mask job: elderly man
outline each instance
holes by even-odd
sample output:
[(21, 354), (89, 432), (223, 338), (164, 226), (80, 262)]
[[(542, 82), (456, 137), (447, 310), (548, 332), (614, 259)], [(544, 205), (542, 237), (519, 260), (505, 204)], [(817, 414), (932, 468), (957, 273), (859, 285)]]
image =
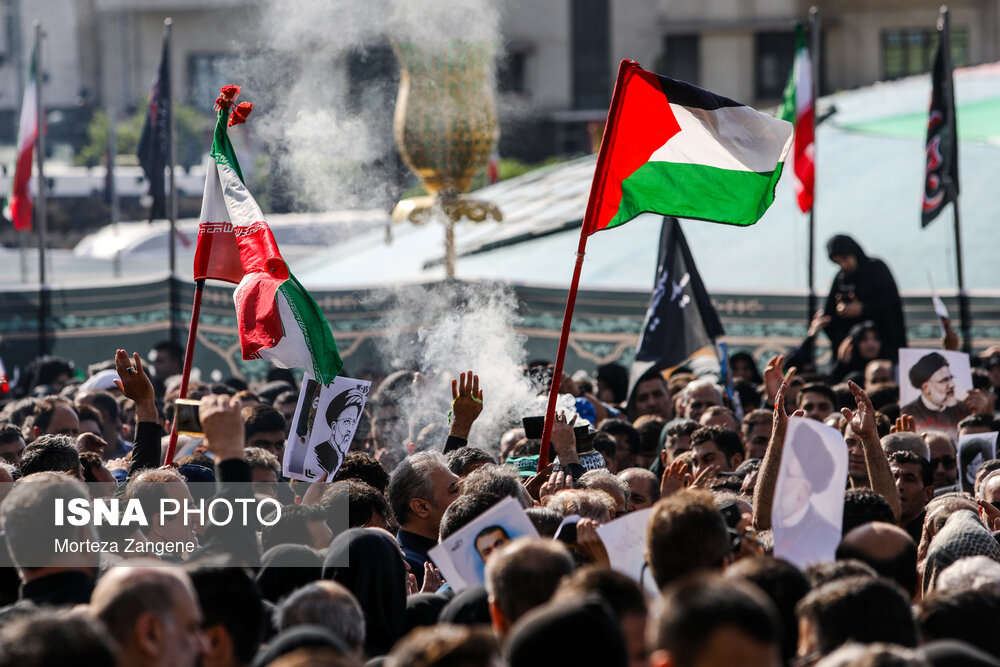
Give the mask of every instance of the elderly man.
[(628, 512), (644, 509), (650, 507), (660, 499), (660, 485), (656, 475), (648, 470), (637, 468), (629, 468), (618, 474), (618, 478), (624, 481), (630, 488)]
[(914, 417), (919, 429), (938, 429), (953, 432), (961, 420), (972, 412), (978, 412), (980, 407), (986, 409), (986, 400), (979, 392), (971, 391), (963, 404), (956, 397), (955, 379), (946, 358), (938, 352), (931, 352), (920, 359), (909, 369), (908, 378), (912, 386), (921, 392), (917, 398), (900, 408), (900, 412)]
[(438, 452), (422, 452), (405, 459), (393, 470), (387, 491), (390, 508), (398, 523), (399, 529), (396, 537), (405, 559), (420, 585), (422, 585), (425, 563), (431, 562), (427, 552), (437, 544), (441, 518), (448, 506), (458, 497), (460, 478), (449, 470), (447, 459)]
[(198, 665), (200, 657), (209, 649), (202, 629), (202, 615), (193, 586), (188, 576), (181, 569), (162, 567), (116, 567), (108, 571), (95, 587), (90, 606), (93, 614), (102, 621), (120, 649), (120, 666), (125, 667), (175, 666), (182, 667)]
[(708, 408), (721, 405), (722, 401), (722, 394), (720, 388), (712, 381), (708, 379), (699, 379), (688, 384), (683, 391), (682, 404), (683, 416), (698, 422), (702, 415)]

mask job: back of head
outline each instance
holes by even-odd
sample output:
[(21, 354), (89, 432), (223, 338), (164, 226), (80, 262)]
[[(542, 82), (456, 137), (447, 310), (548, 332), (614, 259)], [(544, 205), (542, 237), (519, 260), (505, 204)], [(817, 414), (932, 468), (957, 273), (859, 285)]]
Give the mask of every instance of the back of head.
[(334, 478), (335, 481), (354, 479), (361, 481), (384, 493), (389, 482), (389, 474), (381, 463), (373, 457), (359, 452), (348, 452), (345, 456), (343, 461)]
[(321, 504), (325, 511), (327, 524), (335, 534), (342, 530), (344, 501), (346, 497), (348, 511), (348, 527), (368, 527), (372, 521), (380, 516), (385, 523), (391, 524), (392, 516), (384, 496), (379, 490), (356, 478), (333, 482), (323, 493)]
[(319, 581), (307, 585), (295, 591), (280, 602), (275, 610), (275, 625), (280, 632), (298, 625), (319, 625), (328, 628), (353, 651), (358, 651), (362, 648), (365, 638), (365, 621), (363, 611), (355, 596), (345, 587), (335, 581)]
[(79, 454), (75, 438), (64, 435), (42, 435), (25, 448), (22, 453), (20, 468), (23, 476), (27, 476), (35, 473), (47, 471), (76, 474), (79, 468)]
[(397, 644), (384, 663), (386, 667), (469, 667), (481, 665), (496, 665), (501, 664), (500, 650), (493, 633), (486, 628), (447, 624), (438, 624), (431, 627), (419, 628), (413, 631)]
[(115, 645), (99, 622), (79, 612), (46, 609), (33, 611), (8, 622), (0, 630), (0, 667), (47, 667), (51, 665), (77, 665), (81, 667), (103, 667), (117, 664), (117, 653)]
[(186, 591), (193, 596), (194, 592), (188, 576), (180, 569), (157, 566), (131, 567), (125, 566), (109, 569), (97, 583), (91, 598), (90, 608), (93, 614), (103, 622), (109, 633), (121, 646), (127, 647), (132, 640), (135, 626), (143, 614), (151, 613), (165, 620), (172, 615), (175, 603)]
[(836, 559), (857, 559), (871, 566), (878, 574), (899, 584), (912, 598), (917, 588), (917, 546), (906, 531), (892, 524), (881, 522), (872, 522), (854, 529), (845, 535), (836, 552)]
[(439, 540), (443, 541), (449, 536), (454, 533), (491, 508), (503, 499), (498, 495), (486, 493), (473, 493), (462, 495), (449, 506), (442, 517), (440, 527)]
[(941, 573), (938, 578), (936, 590), (943, 591), (973, 590), (983, 588), (989, 589), (1000, 595), (1000, 563), (986, 556), (978, 555), (977, 556), (965, 557), (946, 567)]
[(506, 544), (493, 554), (486, 565), (485, 574), (486, 584), (491, 600), (503, 615), (508, 624), (512, 624), (528, 611), (548, 601), (558, 586), (561, 578), (573, 571), (573, 561), (568, 551), (557, 542), (531, 538), (519, 538)]
[(868, 488), (855, 488), (846, 491), (843, 513), (842, 533), (846, 534), (859, 526), (872, 522), (894, 523), (895, 519), (891, 508), (887, 501), (874, 491)]
[(723, 516), (716, 507), (711, 492), (691, 490), (684, 490), (660, 501), (655, 505), (647, 527), (647, 550), (650, 568), (657, 585), (661, 587), (687, 574), (706, 569), (717, 570), (721, 568), (730, 549), (729, 536)]
[(15, 565), (24, 571), (57, 563), (98, 565), (99, 554), (88, 556), (81, 554), (58, 556), (53, 551), (57, 540), (81, 540), (83, 528), (71, 526), (57, 526), (54, 521), (39, 520), (39, 517), (51, 516), (57, 502), (89, 498), (89, 492), (83, 483), (64, 474), (53, 472), (39, 472), (18, 482), (0, 505), (0, 527), (5, 531), (7, 544)]
[(589, 595), (597, 595), (619, 619), (628, 614), (647, 615), (647, 605), (643, 591), (633, 579), (622, 573), (605, 567), (590, 565), (579, 569), (563, 579), (553, 598), (553, 602)]
[(800, 639), (800, 648), (804, 643), (825, 656), (847, 641), (863, 643), (886, 642), (914, 648), (917, 643), (916, 629), (910, 612), (909, 599), (899, 586), (884, 579), (867, 577), (849, 577), (828, 583), (813, 590), (798, 604), (797, 612), (801, 627), (808, 635)]
[(898, 451), (908, 451), (913, 452), (926, 460), (930, 460), (930, 452), (928, 444), (920, 436), (915, 433), (904, 431), (903, 432), (891, 433), (881, 438), (881, 443), (884, 453), (888, 456)]
[(466, 446), (454, 450), (447, 455), (449, 469), (455, 474), (461, 477), (469, 474), (479, 466), (489, 464), (497, 464), (496, 458), (486, 450), (478, 447)]
[(512, 497), (519, 501), (523, 507), (531, 507), (533, 503), (520, 478), (513, 468), (490, 463), (481, 466), (462, 479), (461, 494), (490, 494), (502, 497)]
[(849, 643), (840, 647), (816, 663), (816, 667), (930, 667), (932, 663), (925, 659), (922, 651), (884, 643), (863, 644)]
[[(599, 665), (611, 667), (628, 665), (628, 651), (621, 628), (611, 612), (598, 597), (584, 596), (545, 605), (523, 616), (512, 628), (506, 646), (510, 667), (529, 667), (548, 665)], [(568, 641), (552, 641), (557, 637), (575, 638)], [(582, 631), (586, 633), (585, 641), (581, 636)]]
[(190, 575), (204, 618), (204, 628), (218, 625), (225, 629), (231, 640), (235, 657), (243, 664), (249, 663), (256, 652), (261, 640), (264, 617), (264, 608), (258, 587), (245, 569), (236, 567), (208, 567), (195, 570)]
[(252, 443), (255, 436), (259, 433), (284, 431), (286, 427), (284, 416), (276, 409), (269, 405), (257, 404), (245, 407), (240, 411), (244, 426), (244, 435), (247, 443)]
[(1000, 659), (1000, 648), (996, 640), (996, 620), (1000, 615), (1000, 594), (988, 589), (976, 590), (936, 591), (921, 600), (917, 617), (921, 638), (925, 641), (944, 639), (956, 639), (964, 641)]
[(739, 579), (757, 586), (774, 604), (782, 624), (782, 655), (787, 663), (794, 657), (798, 638), (798, 626), (795, 610), (796, 605), (810, 591), (810, 583), (803, 573), (790, 563), (780, 559), (768, 557), (741, 559), (726, 569), (724, 575), (726, 579)]
[[(734, 579), (725, 579), (711, 575), (701, 575), (682, 580), (666, 589), (654, 609), (648, 632), (648, 642), (651, 653), (666, 652), (677, 667), (691, 667), (698, 665), (704, 652), (711, 647), (713, 638), (731, 638), (737, 633), (771, 655), (770, 665), (778, 662), (781, 627), (778, 613), (769, 599), (753, 585)], [(734, 665), (740, 658), (733, 653), (729, 662)]]
[(848, 559), (829, 562), (816, 563), (808, 566), (802, 571), (810, 584), (811, 588), (815, 589), (830, 582), (858, 576), (873, 578), (879, 576), (870, 565), (855, 559)]

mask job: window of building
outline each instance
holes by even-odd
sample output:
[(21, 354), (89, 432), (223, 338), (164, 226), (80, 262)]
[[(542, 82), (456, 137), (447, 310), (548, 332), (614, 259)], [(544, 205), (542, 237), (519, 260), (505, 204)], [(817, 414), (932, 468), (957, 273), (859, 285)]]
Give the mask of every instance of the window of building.
[(525, 77), (525, 71), (527, 55), (523, 52), (508, 52), (498, 58), (496, 76), (497, 90), (502, 93), (520, 94), (526, 92)]
[(575, 109), (603, 109), (609, 106), (612, 85), (610, 67), (609, 0), (571, 0), (572, 68), (573, 100)]
[(657, 72), (671, 78), (698, 85), (700, 77), (699, 36), (695, 35), (668, 35), (663, 38), (663, 54), (657, 66)]
[[(891, 29), (882, 31), (881, 36), (883, 79), (891, 79), (929, 72), (932, 68), (938, 41), (938, 31), (932, 28), (927, 29)], [(951, 43), (952, 61), (955, 66), (969, 65), (968, 29), (953, 27), (951, 31)]]
[(776, 100), (781, 98), (793, 67), (795, 52), (795, 32), (760, 32), (755, 35), (755, 97), (759, 100)]

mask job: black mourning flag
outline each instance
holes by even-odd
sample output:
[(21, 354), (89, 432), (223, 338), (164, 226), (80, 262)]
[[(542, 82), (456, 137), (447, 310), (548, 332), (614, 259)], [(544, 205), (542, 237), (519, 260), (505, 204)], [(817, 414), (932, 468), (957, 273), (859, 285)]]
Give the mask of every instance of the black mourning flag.
[(713, 345), (714, 339), (724, 334), (721, 322), (695, 266), (694, 261), (678, 220), (665, 216), (660, 239), (660, 262), (654, 289), (638, 345), (631, 375), (633, 384), (644, 373), (676, 366), (704, 347)]
[(927, 131), (925, 179), (922, 203), (922, 226), (926, 226), (935, 219), (947, 203), (954, 200), (959, 192), (957, 134), (952, 71), (949, 49), (949, 37), (945, 30), (941, 30), (932, 75), (932, 93)]
[(169, 163), (169, 131), (172, 110), (171, 103), (169, 41), (165, 36), (159, 69), (150, 93), (148, 107), (137, 150), (139, 161), (149, 183), (149, 194), (153, 200), (149, 215), (150, 220), (167, 218), (166, 205), (166, 192), (164, 171)]

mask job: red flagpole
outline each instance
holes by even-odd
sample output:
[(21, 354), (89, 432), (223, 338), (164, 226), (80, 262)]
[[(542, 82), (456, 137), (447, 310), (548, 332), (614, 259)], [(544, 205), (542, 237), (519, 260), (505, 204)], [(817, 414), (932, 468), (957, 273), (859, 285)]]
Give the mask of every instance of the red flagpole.
[[(188, 340), (185, 353), (181, 384), (178, 399), (186, 398), (192, 366), (194, 346), (196, 339), (200, 310), (205, 280), (200, 278), (196, 283)], [(165, 457), (164, 465), (170, 466), (173, 461), (178, 439), (177, 424), (177, 414), (175, 408), (167, 451)], [(174, 276), (170, 275), (170, 280), (174, 281)]]
[(592, 233), (598, 205), (602, 200), (605, 181), (603, 177), (614, 139), (614, 124), (616, 120), (621, 98), (624, 93), (626, 78), (633, 61), (623, 60), (620, 64), (600, 148), (585, 216), (581, 228), (581, 236), (576, 256), (576, 262), (567, 301), (557, 354), (550, 387), (537, 468), (539, 471), (548, 464), (549, 447), (554, 423), (555, 410), (575, 303), (588, 237)]

